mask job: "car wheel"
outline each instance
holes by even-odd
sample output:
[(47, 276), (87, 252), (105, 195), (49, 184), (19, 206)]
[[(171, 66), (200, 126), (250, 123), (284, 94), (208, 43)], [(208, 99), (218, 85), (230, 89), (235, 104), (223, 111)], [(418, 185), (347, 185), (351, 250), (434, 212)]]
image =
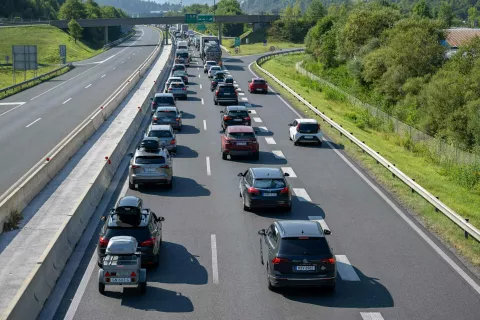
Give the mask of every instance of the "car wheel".
[(173, 187), (173, 176), (169, 183), (167, 183), (167, 189), (171, 190)]
[(270, 280), (267, 274), (268, 289), (271, 291), (276, 291), (276, 288), (272, 285)]
[(260, 158), (259, 152), (256, 152), (253, 157), (253, 160), (259, 160), (259, 156)]
[(295, 146), (298, 146), (299, 144), (296, 140), (294, 143)]
[(98, 268), (103, 268), (103, 264), (101, 262), (97, 262), (97, 265), (100, 267)]
[(133, 190), (137, 189), (135, 187), (135, 184), (129, 182), (129, 189)]
[(235, 105), (239, 105), (237, 104), (239, 103), (237, 99), (235, 102)]
[(262, 93), (267, 94), (268, 94), (268, 91), (266, 90)]
[(156, 254), (158, 255), (155, 255), (153, 263), (153, 267), (156, 268), (159, 266), (159, 259), (160, 261), (159, 253)]
[(147, 293), (146, 292), (147, 287), (147, 283), (145, 282), (143, 282), (139, 284), (140, 292), (143, 294)]
[(178, 129), (179, 132), (182, 131), (182, 127), (181, 125)]
[(246, 211), (250, 211), (251, 209), (251, 207), (246, 206), (246, 202), (244, 196), (243, 199), (243, 210)]
[(100, 282), (99, 281), (98, 287), (99, 293), (104, 294), (105, 292), (105, 284)]
[(214, 101), (214, 105), (218, 105), (218, 103), (215, 99)]
[(224, 152), (222, 152), (222, 158), (223, 160), (227, 160), (227, 154)]
[(319, 141), (318, 144), (318, 146), (322, 146), (323, 142), (321, 141)]
[(288, 206), (283, 208), (284, 210), (284, 212), (291, 212), (292, 208), (292, 206), (290, 205)]

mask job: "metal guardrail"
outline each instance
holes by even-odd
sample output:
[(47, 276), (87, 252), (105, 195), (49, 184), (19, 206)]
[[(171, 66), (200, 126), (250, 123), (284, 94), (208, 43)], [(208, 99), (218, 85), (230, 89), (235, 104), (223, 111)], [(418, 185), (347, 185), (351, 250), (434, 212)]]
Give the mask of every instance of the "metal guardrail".
[(120, 44), (131, 38), (135, 33), (133, 30), (130, 34), (125, 37), (122, 38), (107, 44), (101, 49), (106, 50), (107, 50)]
[(33, 83), (37, 81), (41, 81), (42, 79), (50, 76), (55, 73), (60, 71), (65, 68), (72, 69), (73, 67), (72, 63), (67, 63), (69, 64), (64, 65), (59, 68), (53, 70), (31, 79), (22, 82), (8, 87), (2, 88), (0, 88), (0, 94), (8, 93), (10, 91), (14, 90), (18, 88), (22, 88), (27, 87)]
[(324, 114), (284, 83), (260, 66), (263, 62), (275, 56), (293, 53), (298, 53), (304, 51), (303, 47), (302, 49), (295, 49), (287, 51), (266, 54), (257, 59), (255, 62), (258, 68), (295, 97), (312, 111), (319, 116), (333, 128), (334, 128), (356, 145), (391, 172), (393, 176), (398, 178), (404, 183), (421, 196), (433, 206), (435, 207), (436, 211), (440, 211), (458, 226), (465, 231), (465, 236), (470, 235), (480, 242), (480, 230), (472, 225), (464, 218), (458, 214), (413, 180), (374, 150), (368, 146), (338, 124)]

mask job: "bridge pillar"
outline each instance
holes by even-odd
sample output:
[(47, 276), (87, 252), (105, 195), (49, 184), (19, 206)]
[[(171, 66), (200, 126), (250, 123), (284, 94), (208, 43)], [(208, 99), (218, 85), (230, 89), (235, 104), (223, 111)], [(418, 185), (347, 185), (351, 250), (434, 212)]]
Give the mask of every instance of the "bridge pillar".
[(219, 43), (221, 46), (222, 42), (222, 23), (218, 23), (218, 33)]
[(105, 28), (104, 26), (105, 32), (104, 36), (105, 38), (105, 45), (108, 44), (108, 26), (106, 26)]

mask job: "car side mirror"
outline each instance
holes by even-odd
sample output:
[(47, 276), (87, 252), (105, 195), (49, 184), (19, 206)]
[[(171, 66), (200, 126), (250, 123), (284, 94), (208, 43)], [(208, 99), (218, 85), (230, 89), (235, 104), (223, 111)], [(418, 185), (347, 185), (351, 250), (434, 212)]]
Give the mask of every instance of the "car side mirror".
[(224, 113), (224, 111), (220, 111), (220, 113)]
[(128, 156), (133, 157), (134, 154), (132, 153), (128, 153)]
[(101, 217), (100, 218), (101, 221), (106, 221), (106, 216), (103, 216)]
[(242, 174), (244, 173), (240, 173), (236, 176), (241, 177), (245, 176)]
[(251, 83), (253, 81), (249, 80), (248, 83)]
[(289, 177), (290, 176), (289, 173), (284, 173), (284, 176)]
[(153, 98), (150, 98), (150, 101), (153, 101)]
[(161, 222), (165, 221), (165, 218), (163, 217), (158, 217), (157, 220), (157, 222)]
[(258, 231), (258, 234), (261, 235), (265, 235), (265, 229), (262, 229)]
[(291, 123), (289, 123), (288, 126), (293, 126), (293, 124)]
[(248, 112), (249, 113), (251, 113), (250, 109)]
[(323, 234), (327, 235), (331, 235), (331, 231), (327, 229), (326, 229), (322, 231), (325, 233)]

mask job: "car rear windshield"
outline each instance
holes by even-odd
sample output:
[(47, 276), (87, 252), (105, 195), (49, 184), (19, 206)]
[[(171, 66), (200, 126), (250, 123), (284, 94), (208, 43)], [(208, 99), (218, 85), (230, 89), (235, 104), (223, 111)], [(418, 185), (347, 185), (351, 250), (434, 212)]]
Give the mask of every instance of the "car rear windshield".
[(309, 123), (303, 123), (305, 124), (300, 124), (300, 132), (304, 132), (309, 133), (307, 132), (316, 133), (318, 130), (318, 126), (317, 124)]
[(216, 65), (216, 62), (211, 61), (207, 61), (207, 63), (206, 64), (210, 66), (212, 66)]
[(285, 181), (282, 179), (255, 179), (254, 183), (254, 187), (264, 189), (268, 189), (285, 188), (286, 186)]
[(149, 137), (166, 138), (171, 138), (172, 136), (171, 132), (166, 130), (151, 130), (148, 135)]
[(249, 115), (248, 111), (244, 110), (230, 110), (228, 113), (229, 116), (236, 116), (236, 117), (240, 116), (245, 117), (249, 117)]
[(157, 117), (165, 117), (174, 118), (176, 117), (176, 113), (175, 111), (159, 110), (156, 114)]
[(301, 239), (297, 237), (283, 238), (280, 243), (279, 253), (290, 255), (324, 255), (330, 253), (330, 250), (327, 242), (324, 237), (308, 237), (308, 239)]
[(231, 137), (236, 139), (240, 139), (255, 138), (255, 136), (253, 132), (230, 132), (228, 133), (229, 137)]
[(185, 70), (185, 67), (182, 65), (177, 65), (173, 67), (173, 69), (174, 71), (179, 70)]
[(174, 98), (172, 97), (168, 97), (163, 96), (159, 97), (155, 97), (154, 102), (160, 104), (169, 104), (173, 105), (174, 103)]
[(165, 158), (161, 156), (139, 156), (135, 158), (135, 163), (138, 164), (165, 164)]
[(185, 71), (181, 71), (181, 70), (179, 71), (175, 71), (173, 74), (173, 76), (178, 77), (182, 77), (187, 75), (183, 72)]
[(217, 66), (212, 66), (210, 70), (221, 70), (221, 67)]
[(233, 93), (235, 92), (235, 88), (232, 86), (220, 86), (219, 88), (219, 92), (228, 92)]
[(189, 54), (185, 52), (186, 53), (180, 53), (176, 55), (186, 59), (187, 57), (188, 59)]
[(265, 80), (254, 80), (254, 84), (261, 84), (259, 85), (265, 84)]
[(173, 84), (172, 82), (170, 86), (173, 88), (183, 88), (184, 86), (184, 84), (183, 83), (175, 82)]
[(135, 227), (127, 228), (123, 227), (121, 228), (108, 228), (106, 233), (105, 236), (107, 239), (111, 239), (112, 237), (119, 236), (129, 236), (133, 237), (137, 240), (139, 244), (151, 238), (150, 233), (147, 227)]

